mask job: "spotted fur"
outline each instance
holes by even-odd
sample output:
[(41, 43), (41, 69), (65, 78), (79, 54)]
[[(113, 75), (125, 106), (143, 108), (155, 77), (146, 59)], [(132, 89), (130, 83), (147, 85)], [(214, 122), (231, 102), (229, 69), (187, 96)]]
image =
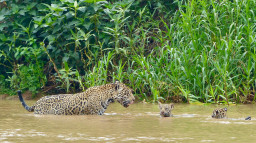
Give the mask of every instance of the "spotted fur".
[(163, 104), (159, 102), (158, 103), (160, 111), (160, 116), (164, 117), (168, 117), (173, 116), (171, 112), (174, 108), (174, 104)]
[(216, 119), (226, 118), (227, 110), (227, 108), (218, 108), (220, 109), (216, 109), (213, 111), (212, 118), (218, 118)]
[(135, 99), (132, 93), (132, 90), (124, 84), (117, 81), (117, 82), (99, 86), (92, 87), (88, 89), (84, 92), (75, 94), (65, 94), (46, 96), (39, 99), (34, 105), (30, 107), (25, 103), (23, 99), (20, 91), (18, 91), (19, 98), (24, 108), (30, 112), (34, 112), (34, 114), (43, 114), (66, 115), (89, 115), (87, 114), (96, 115), (103, 115), (109, 104), (115, 101), (119, 102), (122, 106), (127, 107), (134, 102)]

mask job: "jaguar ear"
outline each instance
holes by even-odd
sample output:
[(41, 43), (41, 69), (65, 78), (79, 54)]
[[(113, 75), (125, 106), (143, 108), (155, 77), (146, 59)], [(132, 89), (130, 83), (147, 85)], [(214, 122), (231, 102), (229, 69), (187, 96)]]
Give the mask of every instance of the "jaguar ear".
[(115, 81), (114, 85), (115, 83), (115, 90), (118, 90), (120, 87), (120, 82), (119, 81)]

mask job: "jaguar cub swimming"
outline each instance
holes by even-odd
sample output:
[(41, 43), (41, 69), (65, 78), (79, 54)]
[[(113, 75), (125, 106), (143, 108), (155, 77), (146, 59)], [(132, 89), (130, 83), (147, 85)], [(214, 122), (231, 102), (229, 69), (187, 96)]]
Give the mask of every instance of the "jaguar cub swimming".
[(135, 99), (132, 93), (132, 90), (124, 84), (117, 81), (114, 83), (107, 84), (105, 85), (92, 87), (88, 88), (85, 92), (74, 94), (65, 94), (46, 96), (39, 99), (33, 106), (29, 107), (24, 101), (20, 91), (18, 91), (19, 98), (24, 108), (30, 112), (34, 112), (34, 114), (43, 114), (66, 115), (89, 115), (87, 114), (96, 115), (102, 115), (105, 111), (110, 103), (115, 101), (119, 102), (122, 106), (127, 107), (134, 102)]
[(158, 103), (160, 111), (160, 116), (164, 117), (168, 117), (173, 116), (171, 112), (174, 108), (174, 104), (163, 104), (159, 102)]
[(227, 108), (219, 108), (217, 109), (216, 109), (213, 111), (212, 118), (218, 118), (216, 119), (226, 118), (227, 110)]

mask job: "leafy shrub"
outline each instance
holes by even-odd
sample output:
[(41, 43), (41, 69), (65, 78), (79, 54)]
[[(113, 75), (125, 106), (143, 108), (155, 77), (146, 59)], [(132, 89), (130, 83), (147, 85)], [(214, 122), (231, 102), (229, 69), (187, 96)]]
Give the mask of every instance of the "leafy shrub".
[(38, 89), (39, 89), (44, 86), (47, 80), (45, 75), (43, 74), (42, 67), (38, 67), (33, 64), (28, 65), (30, 66), (18, 65), (18, 66), (17, 70), (13, 73), (13, 76), (9, 77), (8, 81), (10, 81), (10, 86), (14, 89), (21, 89), (19, 90), (27, 89), (33, 93), (33, 94), (38, 93)]

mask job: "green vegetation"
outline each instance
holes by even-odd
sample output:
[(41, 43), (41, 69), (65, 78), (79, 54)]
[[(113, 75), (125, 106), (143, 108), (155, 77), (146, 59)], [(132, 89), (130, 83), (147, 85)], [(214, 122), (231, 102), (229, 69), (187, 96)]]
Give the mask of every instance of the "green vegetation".
[(1, 9), (0, 16), (0, 83), (1, 89), (10, 89), (14, 91), (18, 89), (29, 90), (34, 93), (48, 89), (47, 87), (54, 87), (55, 92), (80, 92), (92, 86), (104, 84), (116, 80), (122, 81), (133, 89), (137, 98), (152, 101), (162, 98), (173, 101), (181, 96), (184, 102), (225, 103), (233, 102), (240, 103), (255, 101), (256, 79), (256, 0), (233, 1), (229, 0), (178, 0), (174, 1), (156, 0), (147, 1), (143, 0), (135, 0), (120, 1), (116, 0), (102, 1), (49, 0), (41, 1), (24, 0), (8, 1), (3, 0), (0, 4)]

